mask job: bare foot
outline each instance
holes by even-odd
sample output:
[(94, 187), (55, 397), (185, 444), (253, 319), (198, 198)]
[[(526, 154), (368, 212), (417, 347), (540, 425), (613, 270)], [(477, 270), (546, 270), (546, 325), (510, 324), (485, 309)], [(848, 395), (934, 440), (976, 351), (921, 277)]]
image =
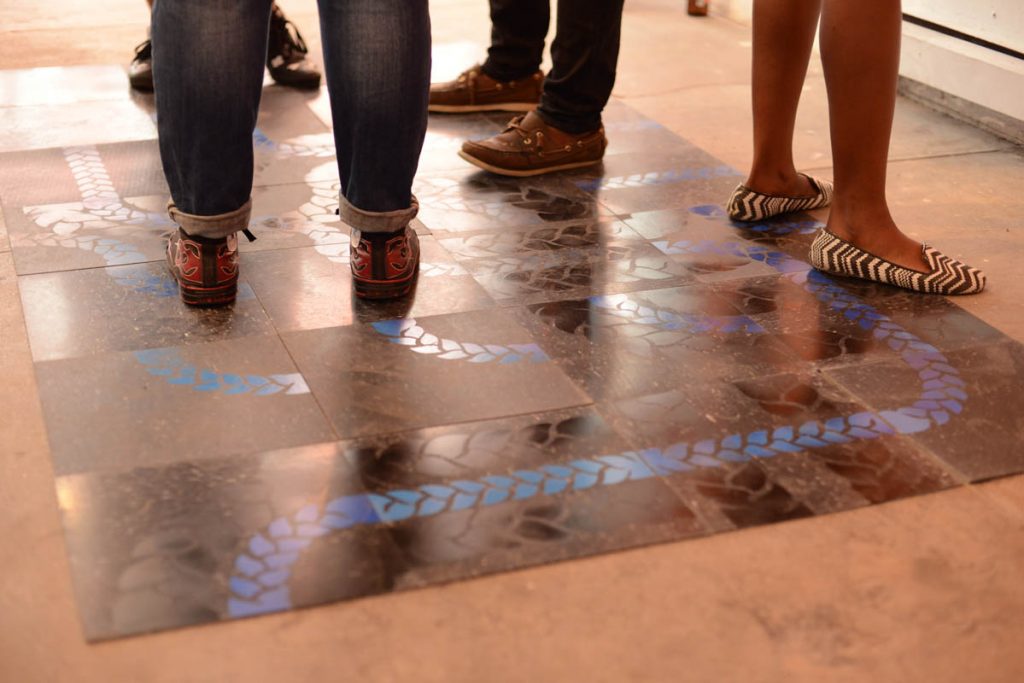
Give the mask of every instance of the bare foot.
[(924, 259), (921, 244), (902, 233), (891, 219), (878, 221), (873, 223), (859, 223), (855, 228), (847, 224), (834, 211), (828, 220), (827, 229), (838, 237), (873, 255), (909, 269), (928, 274), (932, 270)]
[(805, 176), (795, 172), (774, 172), (764, 173), (753, 169), (744, 184), (748, 188), (760, 193), (775, 196), (795, 198), (813, 197), (818, 193)]

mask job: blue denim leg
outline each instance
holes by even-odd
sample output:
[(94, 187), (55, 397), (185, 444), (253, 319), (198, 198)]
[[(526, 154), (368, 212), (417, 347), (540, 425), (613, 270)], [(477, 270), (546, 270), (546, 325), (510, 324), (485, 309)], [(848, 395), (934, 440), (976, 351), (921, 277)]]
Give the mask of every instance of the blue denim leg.
[[(214, 237), (239, 230), (247, 226), (253, 174), (253, 133), (260, 99), (272, 0), (156, 0), (152, 20), (153, 63), (161, 157), (173, 202), (185, 232)], [(203, 223), (201, 218), (221, 218)], [(213, 232), (203, 227), (217, 225)]]
[(319, 0), (322, 40), (342, 190), (341, 215), (345, 222), (365, 232), (389, 232), (405, 226), (416, 214), (416, 204), (411, 190), (426, 130), (431, 57), (430, 19), (427, 0)]

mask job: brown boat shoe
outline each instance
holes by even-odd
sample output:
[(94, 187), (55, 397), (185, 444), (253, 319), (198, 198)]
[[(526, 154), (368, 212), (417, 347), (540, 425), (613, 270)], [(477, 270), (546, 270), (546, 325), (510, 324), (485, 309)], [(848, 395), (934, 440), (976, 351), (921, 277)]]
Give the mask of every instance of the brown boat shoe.
[(489, 111), (503, 111), (526, 112), (536, 107), (541, 96), (544, 74), (539, 70), (532, 75), (519, 80), (503, 82), (495, 80), (483, 72), (480, 65), (475, 65), (458, 76), (454, 81), (431, 84), (430, 89), (428, 110), (437, 113), (463, 113)]
[(517, 177), (526, 177), (596, 165), (602, 161), (607, 142), (603, 127), (591, 132), (578, 135), (565, 132), (548, 125), (535, 111), (512, 119), (503, 133), (485, 140), (465, 142), (458, 155), (477, 167), (496, 174)]

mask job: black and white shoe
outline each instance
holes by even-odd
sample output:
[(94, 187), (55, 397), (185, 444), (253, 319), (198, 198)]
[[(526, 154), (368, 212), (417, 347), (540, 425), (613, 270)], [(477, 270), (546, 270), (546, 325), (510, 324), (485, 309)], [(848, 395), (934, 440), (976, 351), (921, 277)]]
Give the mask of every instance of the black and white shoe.
[(826, 207), (831, 203), (834, 192), (833, 184), (828, 181), (814, 178), (805, 174), (800, 174), (806, 178), (815, 191), (814, 195), (802, 197), (793, 197), (763, 194), (741, 184), (734, 191), (727, 205), (727, 213), (732, 220), (746, 222), (759, 221), (783, 214)]
[(865, 251), (842, 239), (827, 230), (821, 229), (810, 247), (810, 262), (818, 270), (832, 274), (863, 279), (892, 285), (917, 292), (947, 295), (979, 294), (986, 286), (986, 276), (982, 271), (947, 256), (927, 245), (922, 245), (922, 256), (931, 269), (928, 273), (921, 272), (898, 265)]
[(320, 87), (321, 77), (319, 69), (307, 56), (308, 49), (300, 33), (293, 23), (286, 18), (278, 6), (274, 3), (271, 13), (268, 40), (267, 68), (275, 82), (281, 85), (302, 89), (316, 89)]

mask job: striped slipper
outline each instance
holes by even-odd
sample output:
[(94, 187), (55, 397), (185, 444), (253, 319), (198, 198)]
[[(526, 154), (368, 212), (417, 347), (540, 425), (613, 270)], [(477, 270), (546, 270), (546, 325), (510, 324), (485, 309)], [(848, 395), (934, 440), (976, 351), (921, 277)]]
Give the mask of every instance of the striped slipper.
[(897, 265), (865, 251), (842, 239), (827, 230), (821, 229), (810, 247), (810, 262), (817, 269), (823, 272), (893, 285), (917, 292), (948, 295), (972, 294), (981, 292), (986, 286), (986, 277), (983, 272), (947, 256), (927, 245), (922, 246), (923, 257), (932, 269), (925, 273)]
[(730, 218), (736, 221), (748, 222), (764, 220), (768, 218), (787, 213), (815, 209), (827, 206), (831, 203), (834, 192), (833, 184), (829, 181), (817, 179), (801, 173), (807, 179), (817, 194), (806, 197), (793, 197), (769, 195), (758, 192), (741, 184), (736, 188), (727, 205), (727, 211)]

